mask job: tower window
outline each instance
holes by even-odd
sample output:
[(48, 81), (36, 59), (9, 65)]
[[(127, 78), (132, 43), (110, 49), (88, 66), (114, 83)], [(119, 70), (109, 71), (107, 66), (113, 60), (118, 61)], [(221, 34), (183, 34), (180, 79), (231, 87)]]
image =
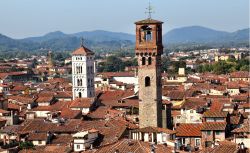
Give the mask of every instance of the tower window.
[(148, 65), (151, 65), (152, 61), (152, 58), (150, 57), (148, 57)]
[(77, 86), (82, 86), (82, 79), (77, 79)]
[(144, 57), (142, 57), (142, 65), (145, 65), (146, 63), (146, 58)]
[(146, 31), (146, 41), (151, 41), (152, 39), (152, 32), (150, 31)]
[(140, 32), (140, 42), (151, 41), (152, 39), (152, 28), (151, 27), (146, 25), (147, 26), (142, 26)]
[(80, 98), (82, 97), (82, 93), (80, 91), (78, 94), (79, 99)]
[(150, 77), (146, 76), (148, 77), (145, 77), (145, 87), (151, 86), (150, 85)]

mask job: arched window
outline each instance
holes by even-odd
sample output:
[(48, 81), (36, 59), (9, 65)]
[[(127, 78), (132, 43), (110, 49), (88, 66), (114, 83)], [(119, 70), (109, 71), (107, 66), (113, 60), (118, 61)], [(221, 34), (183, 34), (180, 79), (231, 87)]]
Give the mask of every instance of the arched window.
[(146, 58), (144, 57), (142, 57), (142, 65), (145, 65), (146, 63)]
[(77, 81), (77, 86), (79, 86), (80, 82), (78, 78)]
[(148, 57), (148, 65), (151, 65), (152, 61), (152, 58), (150, 57)]
[(145, 87), (151, 86), (150, 85), (150, 77), (146, 76), (148, 77), (145, 77)]
[(140, 42), (145, 42), (153, 40), (152, 39), (152, 28), (150, 26), (144, 25), (146, 26), (142, 26), (140, 30)]
[(78, 98), (81, 98), (82, 97), (82, 93), (80, 91), (78, 94)]
[(82, 86), (82, 79), (79, 79), (79, 86)]
[(147, 32), (146, 30), (146, 41), (151, 41), (152, 39), (152, 33), (149, 29)]

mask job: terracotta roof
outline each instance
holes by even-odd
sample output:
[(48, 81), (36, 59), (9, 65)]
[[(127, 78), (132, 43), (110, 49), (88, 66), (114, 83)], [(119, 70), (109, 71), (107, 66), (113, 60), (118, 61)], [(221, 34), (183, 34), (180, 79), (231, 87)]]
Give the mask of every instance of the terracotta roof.
[(55, 138), (53, 138), (51, 143), (54, 144), (68, 144), (73, 141), (73, 139), (71, 135), (70, 134), (68, 135), (57, 135), (53, 137)]
[(8, 73), (0, 73), (0, 79), (6, 79), (4, 78), (8, 77)]
[(60, 116), (61, 117), (65, 119), (69, 119), (80, 118), (82, 114), (83, 113), (79, 110), (72, 110), (68, 108), (66, 108), (62, 110)]
[(230, 75), (231, 78), (250, 78), (250, 73), (247, 71), (238, 71), (236, 72), (232, 72)]
[(241, 117), (239, 116), (230, 116), (230, 124), (233, 124), (238, 125), (240, 122)]
[(200, 123), (193, 124), (191, 123), (183, 123), (179, 124), (176, 128), (176, 136), (183, 137), (201, 137), (201, 130), (202, 124)]
[(94, 52), (93, 52), (84, 46), (82, 45), (81, 47), (75, 50), (72, 54), (73, 55), (81, 55), (85, 56), (90, 55), (94, 55)]
[(203, 117), (211, 117), (216, 118), (219, 117), (217, 118), (223, 117), (227, 117), (228, 113), (229, 112), (217, 111), (206, 111), (203, 115)]
[(45, 82), (52, 83), (68, 83), (71, 81), (69, 79), (61, 78), (52, 78), (54, 79), (50, 79), (47, 81)]
[(248, 124), (242, 124), (242, 126), (233, 130), (232, 132), (235, 133), (250, 133), (250, 125)]
[(107, 78), (116, 77), (133, 77), (136, 75), (132, 72), (102, 72), (97, 74), (98, 75), (100, 75)]
[(39, 96), (36, 100), (37, 103), (44, 103), (51, 102), (54, 98), (54, 96)]
[(118, 110), (112, 110), (111, 108), (104, 106), (99, 106), (96, 110), (92, 111), (88, 114), (88, 118), (89, 117), (93, 119), (104, 119), (108, 117), (111, 117), (112, 118), (120, 115), (124, 113), (123, 112)]
[(202, 126), (201, 130), (203, 131), (204, 130), (217, 130), (224, 131), (226, 129), (227, 123), (223, 122), (204, 122), (203, 121)]
[(27, 89), (28, 87), (20, 85), (18, 86), (16, 86), (11, 90), (16, 91), (23, 91)]
[(171, 91), (167, 94), (164, 96), (169, 97), (170, 97), (171, 100), (183, 100), (185, 95), (185, 92), (180, 90), (174, 90), (172, 91)]
[(147, 19), (146, 19), (135, 22), (135, 24), (161, 24), (164, 22), (156, 20), (149, 18)]
[(16, 104), (10, 103), (8, 103), (8, 109), (17, 110), (21, 109), (20, 108), (20, 106)]
[(215, 145), (215, 147), (213, 148), (207, 148), (201, 151), (201, 153), (234, 153), (238, 152), (238, 148), (237, 144), (236, 144), (232, 142), (226, 141), (223, 141), (219, 142), (219, 145)]
[(35, 147), (31, 149), (26, 149), (18, 151), (21, 153), (40, 153), (44, 152), (49, 153), (67, 153), (71, 152), (71, 147), (68, 146), (70, 145), (66, 145), (62, 144), (63, 145), (54, 144), (56, 145), (52, 144), (48, 144), (50, 145), (42, 146), (35, 146)]
[[(111, 107), (115, 106), (119, 107), (117, 106), (138, 106), (138, 100), (132, 99), (134, 98), (129, 99), (125, 99), (126, 98), (132, 96), (134, 96), (134, 91), (132, 90), (117, 90), (113, 91), (107, 91), (103, 92), (99, 98), (100, 102), (106, 106), (111, 106)], [(118, 100), (123, 100), (124, 98), (124, 102), (125, 103), (118, 103)]]
[(0, 108), (0, 113), (3, 114), (9, 113), (11, 112), (1, 109)]
[[(103, 147), (97, 148), (99, 149), (94, 152), (97, 153), (113, 153), (117, 152), (122, 153), (126, 153), (130, 152), (137, 153), (151, 153), (151, 145), (149, 142), (145, 142), (136, 140), (127, 139), (123, 139), (113, 144), (108, 145)], [(155, 145), (155, 153), (163, 153), (172, 152), (173, 148), (168, 147), (170, 146), (164, 145)]]
[(181, 108), (190, 109), (194, 109), (201, 108), (207, 105), (207, 100), (204, 98), (189, 98), (185, 100), (181, 107)]
[(45, 140), (46, 142), (48, 135), (47, 137), (47, 133), (30, 133), (28, 137), (29, 142), (30, 141), (41, 140)]
[(73, 100), (70, 106), (70, 108), (90, 108), (93, 103), (94, 103), (95, 99), (93, 98), (78, 98), (74, 100)]
[(13, 100), (19, 102), (17, 103), (28, 104), (33, 103), (35, 100), (35, 98), (28, 96), (20, 95), (16, 95), (18, 96), (10, 96), (9, 95), (8, 100)]
[(142, 128), (138, 129), (132, 131), (134, 132), (138, 132), (147, 133), (161, 133), (162, 132), (168, 134), (175, 134), (176, 132), (172, 130), (166, 128), (154, 127), (144, 127), (146, 128)]

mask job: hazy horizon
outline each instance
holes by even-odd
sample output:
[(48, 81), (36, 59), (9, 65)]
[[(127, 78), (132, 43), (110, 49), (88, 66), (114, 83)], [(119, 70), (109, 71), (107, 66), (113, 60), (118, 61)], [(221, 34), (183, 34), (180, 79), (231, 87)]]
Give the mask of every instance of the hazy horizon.
[[(85, 31), (90, 31), (101, 30), (115, 32), (120, 32), (134, 34), (134, 22), (146, 18), (145, 9), (148, 5), (148, 0), (139, 0), (135, 1), (131, 0), (123, 1), (112, 0), (102, 1), (95, 0), (89, 1), (77, 0), (73, 1), (61, 0), (45, 0), (41, 1), (23, 0), (10, 0), (6, 1), (0, 1), (0, 18), (1, 20), (0, 33), (13, 38), (19, 39), (29, 37), (41, 36), (51, 32), (60, 31), (64, 33), (69, 34)], [(187, 1), (174, 0), (158, 1), (151, 0), (154, 11), (152, 18), (160, 20), (164, 22), (163, 32), (165, 33), (173, 29), (190, 26), (200, 26), (220, 31), (232, 32), (243, 29), (249, 28), (249, 1), (247, 0), (238, 1), (232, 0), (222, 0), (218, 1), (214, 0), (208, 1), (191, 0)]]

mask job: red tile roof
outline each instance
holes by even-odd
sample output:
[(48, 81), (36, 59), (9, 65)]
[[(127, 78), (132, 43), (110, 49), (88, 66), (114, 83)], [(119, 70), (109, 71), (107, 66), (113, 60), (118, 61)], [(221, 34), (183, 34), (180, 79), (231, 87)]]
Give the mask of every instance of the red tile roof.
[(107, 78), (116, 77), (133, 77), (136, 75), (132, 72), (102, 72), (97, 74), (98, 75), (100, 75)]
[(70, 108), (90, 108), (93, 103), (94, 103), (95, 99), (93, 98), (78, 98), (74, 100), (73, 100), (70, 106)]
[(250, 72), (246, 71), (238, 71), (236, 72), (232, 72), (230, 75), (231, 78), (250, 78)]
[(201, 130), (202, 124), (200, 123), (193, 124), (191, 123), (180, 123), (182, 124), (178, 124), (180, 125), (176, 127), (176, 136), (183, 137), (201, 137)]
[(203, 115), (203, 117), (210, 117), (215, 118), (219, 118), (223, 117), (223, 118), (227, 117), (228, 113), (229, 112), (215, 111), (206, 111)]
[(116, 90), (114, 91), (106, 91), (102, 93), (99, 99), (101, 102), (103, 104), (107, 106), (135, 106), (137, 105), (138, 107), (138, 101), (136, 101), (136, 100), (132, 98), (133, 99), (125, 99), (124, 102), (125, 103), (118, 103), (119, 100), (123, 100), (123, 99), (127, 97), (134, 96), (134, 91), (132, 90), (124, 90), (126, 91), (120, 90)]
[(166, 128), (154, 127), (144, 127), (146, 128), (142, 128), (138, 129), (132, 131), (134, 132), (138, 132), (147, 133), (161, 133), (162, 132), (168, 134), (175, 134), (176, 132), (172, 130)]
[(48, 137), (47, 134), (48, 133), (30, 133), (28, 137), (28, 139), (29, 141), (42, 140), (46, 141)]
[(233, 130), (232, 132), (235, 133), (250, 133), (250, 126), (247, 122), (246, 124), (242, 124), (242, 126)]
[(73, 55), (81, 55), (85, 56), (90, 55), (94, 55), (94, 52), (93, 52), (84, 46), (82, 45), (81, 47), (75, 50), (72, 54)]
[(217, 130), (224, 131), (226, 129), (227, 123), (223, 122), (204, 122), (203, 121), (202, 126), (201, 130), (203, 131), (204, 130)]
[[(128, 152), (135, 153), (151, 153), (151, 145), (149, 142), (145, 142), (136, 140), (126, 139), (122, 139), (115, 143), (103, 147), (97, 148), (99, 149), (94, 152), (97, 153), (113, 153), (117, 152), (122, 153), (130, 153)], [(155, 145), (155, 153), (169, 153), (173, 151), (173, 149), (166, 145), (162, 145), (158, 144), (159, 145)]]

